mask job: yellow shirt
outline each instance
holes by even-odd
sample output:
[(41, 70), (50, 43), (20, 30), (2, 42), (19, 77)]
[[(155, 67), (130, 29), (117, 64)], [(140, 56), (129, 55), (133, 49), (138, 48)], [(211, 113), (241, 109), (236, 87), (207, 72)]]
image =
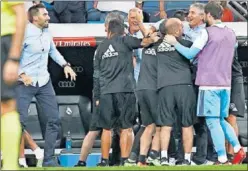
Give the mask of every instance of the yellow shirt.
[(12, 9), (12, 6), (20, 4), (23, 4), (23, 2), (18, 1), (14, 1), (5, 0), (1, 1), (1, 36), (12, 34), (14, 34), (16, 29), (15, 22), (16, 22), (15, 13)]

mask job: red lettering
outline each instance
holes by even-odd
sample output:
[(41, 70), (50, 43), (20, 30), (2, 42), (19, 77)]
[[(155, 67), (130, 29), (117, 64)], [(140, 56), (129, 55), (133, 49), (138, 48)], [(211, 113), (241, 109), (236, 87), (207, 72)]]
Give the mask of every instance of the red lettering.
[(94, 37), (71, 37), (65, 38), (60, 37), (56, 37), (53, 39), (56, 46), (59, 47), (95, 47), (96, 45), (96, 41)]

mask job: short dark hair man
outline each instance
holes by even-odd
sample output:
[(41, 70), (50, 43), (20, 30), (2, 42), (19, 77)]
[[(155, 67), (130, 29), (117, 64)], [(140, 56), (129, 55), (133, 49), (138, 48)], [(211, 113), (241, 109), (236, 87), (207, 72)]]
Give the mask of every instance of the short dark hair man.
[[(99, 112), (99, 104), (95, 102), (99, 99), (97, 99), (93, 98), (93, 111), (90, 123), (89, 131), (85, 137), (81, 147), (81, 152), (79, 160), (75, 167), (85, 167), (86, 165), (86, 161), (87, 157), (91, 150), (93, 146), (95, 140), (98, 135), (102, 129), (97, 127), (98, 118)], [(109, 22), (112, 20), (118, 20), (122, 23), (124, 24), (124, 19), (118, 14), (120, 13), (112, 12), (110, 13), (108, 13), (105, 19), (104, 27), (105, 25), (105, 30), (107, 33)], [(117, 144), (119, 144), (118, 141)]]
[(129, 36), (124, 36), (124, 24), (117, 20), (113, 20), (109, 22), (108, 29), (108, 36), (97, 48), (94, 58), (94, 98), (99, 100), (95, 103), (99, 103), (100, 113), (98, 123), (98, 127), (103, 128), (101, 143), (102, 153), (102, 160), (99, 166), (108, 166), (109, 151), (111, 144), (111, 130), (117, 122), (121, 130), (120, 140), (121, 142), (121, 155), (123, 161), (128, 158), (129, 154), (123, 153), (128, 145), (128, 134), (133, 125), (135, 116), (135, 96), (133, 92), (135, 84), (132, 61), (132, 53), (133, 49), (141, 48), (142, 46), (146, 46), (158, 40), (158, 38), (154, 35), (150, 38), (139, 39)]
[(59, 131), (59, 127), (60, 121), (55, 92), (53, 88), (49, 73), (47, 69), (48, 57), (49, 56), (57, 63), (62, 67), (63, 67), (66, 78), (71, 77), (71, 81), (76, 80), (76, 75), (70, 66), (70, 64), (66, 62), (63, 56), (58, 52), (56, 48), (51, 34), (48, 29), (47, 30), (50, 17), (48, 16), (48, 12), (43, 4), (38, 4), (33, 6), (28, 10), (28, 14), (30, 23), (27, 25), (23, 44), (22, 53), (20, 64), (19, 73), (19, 80), (16, 88), (17, 100), (17, 106), (20, 113), (20, 117), (21, 123), (25, 130), (28, 112), (28, 108), (30, 104), (33, 97), (37, 97), (36, 98), (41, 107), (43, 112), (47, 117), (45, 140), (44, 155), (43, 166), (57, 166), (58, 164), (53, 160), (56, 141)]

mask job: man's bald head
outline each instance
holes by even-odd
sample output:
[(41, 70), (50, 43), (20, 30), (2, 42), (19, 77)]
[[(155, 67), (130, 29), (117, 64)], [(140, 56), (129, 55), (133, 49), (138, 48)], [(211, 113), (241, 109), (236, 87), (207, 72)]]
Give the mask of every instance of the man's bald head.
[(170, 18), (170, 20), (169, 18), (165, 24), (165, 29), (167, 34), (177, 36), (175, 37), (180, 37), (182, 34), (183, 30), (182, 26), (182, 22), (177, 18)]

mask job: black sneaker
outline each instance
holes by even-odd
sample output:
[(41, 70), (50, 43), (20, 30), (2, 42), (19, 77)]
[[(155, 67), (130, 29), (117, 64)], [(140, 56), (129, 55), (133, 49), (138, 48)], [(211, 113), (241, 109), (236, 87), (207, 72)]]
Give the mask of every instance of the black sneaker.
[(97, 167), (108, 167), (109, 165), (110, 164), (103, 162), (101, 162), (97, 164)]
[(176, 162), (176, 166), (177, 165), (179, 166), (183, 164), (183, 160), (177, 160)]
[(169, 162), (168, 158), (164, 157), (162, 158), (161, 159), (161, 166), (169, 166)]
[(191, 165), (191, 162), (185, 159), (184, 159), (182, 163), (182, 166)]
[(78, 161), (78, 163), (73, 167), (86, 167), (86, 162), (84, 161)]

